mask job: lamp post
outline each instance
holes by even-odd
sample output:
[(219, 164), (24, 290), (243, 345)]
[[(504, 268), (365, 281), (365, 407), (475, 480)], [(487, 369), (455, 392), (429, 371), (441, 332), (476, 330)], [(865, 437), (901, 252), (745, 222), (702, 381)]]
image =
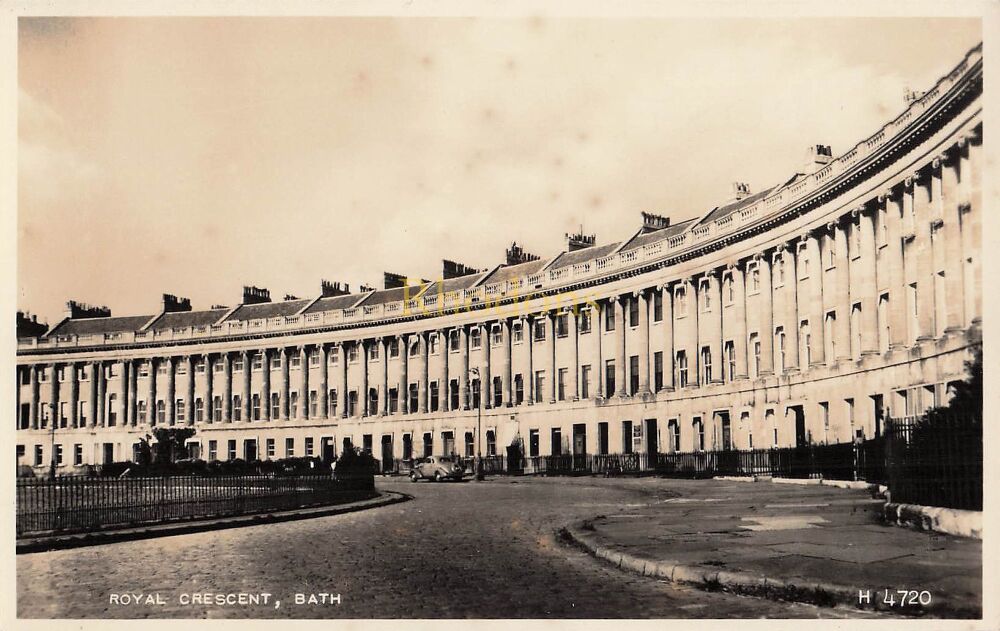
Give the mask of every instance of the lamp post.
[(478, 390), (477, 413), (476, 446), (475, 468), (477, 481), (482, 481), (484, 477), (482, 465), (481, 448), (481, 421), (482, 401), (483, 395), (482, 390), (482, 384), (478, 367), (474, 367), (469, 370), (469, 374), (474, 376), (479, 384)]

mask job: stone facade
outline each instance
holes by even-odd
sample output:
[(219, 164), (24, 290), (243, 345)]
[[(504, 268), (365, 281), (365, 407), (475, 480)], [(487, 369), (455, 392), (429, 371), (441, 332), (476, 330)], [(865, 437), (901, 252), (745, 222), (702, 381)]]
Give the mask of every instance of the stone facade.
[(982, 58), (979, 47), (904, 113), (848, 152), (761, 194), (751, 195), (743, 184), (735, 200), (691, 222), (648, 224), (622, 243), (603, 246), (584, 241), (550, 259), (526, 257), (489, 270), (389, 289), (273, 303), (259, 290), (237, 307), (197, 312), (172, 295), (159, 315), (131, 317), (69, 317), (44, 335), (18, 340), (16, 421), (18, 463), (47, 467), (54, 447), (62, 467), (130, 459), (135, 443), (154, 426), (194, 425), (201, 458), (320, 456), (340, 451), (346, 442), (370, 448), (377, 458), (453, 452), (469, 456), (481, 403), (483, 453), (498, 453), (519, 437), (527, 455), (785, 446), (806, 442), (841, 442), (878, 433), (884, 416), (912, 415), (947, 399), (947, 384), (963, 378), (963, 363), (981, 338)]

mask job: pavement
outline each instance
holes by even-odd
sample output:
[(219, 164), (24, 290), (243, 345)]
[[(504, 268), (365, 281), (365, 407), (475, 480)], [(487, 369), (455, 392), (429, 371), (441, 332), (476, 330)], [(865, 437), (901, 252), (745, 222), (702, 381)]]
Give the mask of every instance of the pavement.
[(880, 519), (884, 500), (873, 498), (870, 491), (813, 485), (797, 485), (723, 480), (677, 481), (667, 483), (678, 495), (620, 512), (610, 512), (568, 525), (563, 534), (596, 556), (629, 571), (680, 583), (778, 599), (881, 610), (897, 614), (968, 618), (979, 618), (982, 610), (982, 541), (886, 525)]
[[(97, 619), (196, 618), (299, 618), (303, 619), (496, 618), (577, 619), (748, 618), (895, 618), (893, 613), (778, 601), (705, 589), (624, 571), (559, 538), (560, 527), (596, 516), (641, 511), (677, 498), (715, 497), (713, 483), (681, 482), (651, 478), (638, 479), (497, 477), (482, 483), (411, 483), (405, 479), (376, 479), (377, 489), (409, 494), (409, 501), (351, 513), (16, 555), (17, 616), (21, 618)], [(239, 602), (239, 594), (270, 594), (270, 603)], [(341, 597), (334, 602), (323, 602), (323, 593)]]

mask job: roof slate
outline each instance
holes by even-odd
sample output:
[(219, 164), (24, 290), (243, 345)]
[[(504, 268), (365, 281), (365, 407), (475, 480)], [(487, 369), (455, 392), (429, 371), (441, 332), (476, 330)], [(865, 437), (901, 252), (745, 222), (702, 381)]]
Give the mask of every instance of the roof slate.
[(621, 242), (607, 244), (598, 246), (593, 246), (570, 252), (563, 252), (549, 268), (554, 270), (592, 260), (606, 256), (615, 250)]
[(764, 197), (772, 191), (776, 187), (772, 187), (738, 201), (713, 209), (707, 216), (700, 221), (698, 225), (710, 223), (735, 212), (740, 209), (751, 205)]
[(133, 332), (139, 329), (151, 319), (154, 315), (146, 315), (142, 316), (129, 316), (97, 318), (69, 319), (56, 326), (46, 337), (58, 335), (102, 335), (106, 333), (127, 332)]
[(276, 302), (242, 305), (235, 310), (225, 321), (242, 321), (294, 315), (309, 303), (311, 299), (299, 299), (295, 300)]
[(349, 308), (356, 302), (361, 299), (362, 294), (349, 294), (320, 298), (304, 312), (308, 314), (319, 312), (337, 310)]
[(685, 231), (695, 219), (689, 219), (684, 221), (656, 231), (639, 234), (630, 240), (621, 250), (623, 252), (633, 250), (648, 244), (669, 238)]
[(486, 278), (483, 284), (491, 284), (506, 281), (533, 274), (537, 272), (546, 264), (544, 259), (534, 260), (509, 266), (505, 265), (500, 267)]
[(178, 312), (165, 313), (149, 326), (149, 330), (163, 330), (175, 328), (180, 328), (204, 326), (208, 326), (214, 324), (227, 313), (228, 309), (215, 309), (204, 311)]
[(371, 306), (401, 301), (405, 298), (411, 299), (419, 295), (426, 285), (422, 284), (376, 291), (363, 300), (362, 305), (367, 306)]

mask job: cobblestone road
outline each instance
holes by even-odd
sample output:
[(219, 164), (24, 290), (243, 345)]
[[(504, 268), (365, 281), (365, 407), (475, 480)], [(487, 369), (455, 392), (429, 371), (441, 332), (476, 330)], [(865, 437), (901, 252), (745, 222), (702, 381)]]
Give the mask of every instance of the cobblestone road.
[[(862, 616), (861, 612), (819, 608), (682, 588), (620, 571), (558, 541), (556, 529), (571, 521), (671, 497), (670, 480), (540, 479), (521, 478), (444, 484), (378, 480), (379, 487), (411, 493), (413, 501), (346, 515), (17, 556), (19, 618), (146, 618), (169, 617), (212, 618), (391, 618), (482, 617), (486, 618), (831, 617)], [(181, 593), (267, 592), (273, 594), (270, 606), (181, 605)], [(165, 604), (128, 606), (110, 604), (111, 593), (159, 594)], [(294, 605), (294, 593), (340, 593), (340, 605)]]

